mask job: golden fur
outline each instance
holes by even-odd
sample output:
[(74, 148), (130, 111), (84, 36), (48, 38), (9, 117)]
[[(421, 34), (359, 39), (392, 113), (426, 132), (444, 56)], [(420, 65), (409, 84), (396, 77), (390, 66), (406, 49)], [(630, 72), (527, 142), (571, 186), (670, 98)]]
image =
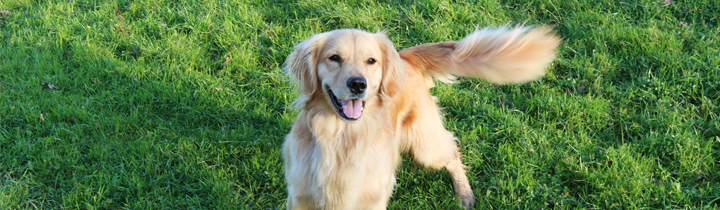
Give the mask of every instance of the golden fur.
[[(454, 75), (481, 78), (496, 84), (517, 83), (535, 80), (544, 75), (544, 70), (555, 57), (555, 50), (561, 40), (550, 33), (550, 29), (543, 27), (517, 27), (512, 29), (502, 28), (478, 30), (460, 41), (425, 44), (406, 49), (398, 53), (384, 34), (380, 33), (375, 34), (353, 29), (342, 29), (314, 35), (296, 46), (295, 51), (288, 56), (286, 63), (288, 73), (297, 82), (301, 95), (295, 103), (301, 110), (283, 146), (286, 179), (288, 184), (287, 209), (385, 209), (395, 185), (395, 172), (401, 160), (399, 152), (410, 152), (417, 163), (433, 169), (446, 168), (453, 178), (453, 187), (464, 208), (468, 208), (474, 204), (474, 197), (466, 176), (454, 135), (443, 127), (440, 110), (428, 90), (434, 86), (432, 76), (444, 82), (452, 82)], [(367, 89), (362, 93), (350, 92), (348, 78), (365, 77)], [(365, 106), (357, 119), (349, 117), (353, 113), (351, 105), (337, 105), (357, 103), (361, 100)]]

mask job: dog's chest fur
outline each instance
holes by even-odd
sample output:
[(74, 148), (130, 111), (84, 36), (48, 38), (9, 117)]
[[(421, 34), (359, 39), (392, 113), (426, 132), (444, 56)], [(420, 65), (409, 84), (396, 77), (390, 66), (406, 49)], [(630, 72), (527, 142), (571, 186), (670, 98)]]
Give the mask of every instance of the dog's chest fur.
[(395, 184), (395, 170), (400, 161), (400, 156), (397, 143), (394, 139), (391, 131), (381, 129), (392, 128), (384, 124), (388, 120), (382, 119), (375, 119), (375, 117), (384, 118), (384, 110), (378, 109), (370, 110), (383, 113), (366, 113), (362, 120), (351, 123), (342, 122), (334, 113), (321, 110), (317, 112), (309, 111), (306, 115), (308, 129), (312, 131), (311, 135), (316, 144), (312, 144), (322, 157), (313, 160), (318, 168), (312, 171), (316, 173), (318, 191), (322, 192), (325, 203), (334, 205), (341, 204), (355, 206), (364, 203), (373, 203), (377, 200), (382, 200), (391, 194), (381, 195), (377, 192), (391, 192)]

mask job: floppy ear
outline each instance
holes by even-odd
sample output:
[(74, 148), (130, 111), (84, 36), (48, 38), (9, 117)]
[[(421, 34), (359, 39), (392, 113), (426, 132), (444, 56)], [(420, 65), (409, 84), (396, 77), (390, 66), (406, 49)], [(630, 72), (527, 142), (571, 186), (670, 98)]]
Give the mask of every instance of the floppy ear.
[(387, 96), (391, 97), (398, 92), (400, 88), (403, 83), (404, 77), (404, 67), (403, 62), (400, 57), (398, 53), (394, 47), (392, 43), (382, 32), (376, 33), (377, 37), (377, 41), (381, 50), (383, 53), (382, 63), (383, 67), (383, 71), (381, 83), (381, 93)]
[(328, 33), (320, 33), (312, 36), (301, 43), (295, 46), (295, 50), (287, 58), (285, 63), (287, 74), (291, 76), (298, 84), (298, 89), (304, 94), (308, 96), (312, 95), (317, 88), (318, 79), (317, 78), (317, 66), (319, 51), (324, 44)]

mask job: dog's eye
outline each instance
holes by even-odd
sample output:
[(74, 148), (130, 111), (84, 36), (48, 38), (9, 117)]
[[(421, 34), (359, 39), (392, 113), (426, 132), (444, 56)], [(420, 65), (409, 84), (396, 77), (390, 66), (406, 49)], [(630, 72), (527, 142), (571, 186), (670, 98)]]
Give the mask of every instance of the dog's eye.
[(372, 64), (376, 63), (376, 60), (374, 58), (370, 58), (367, 60), (367, 64), (373, 65)]
[(329, 57), (330, 60), (338, 62), (340, 61), (340, 57), (337, 55), (333, 55)]

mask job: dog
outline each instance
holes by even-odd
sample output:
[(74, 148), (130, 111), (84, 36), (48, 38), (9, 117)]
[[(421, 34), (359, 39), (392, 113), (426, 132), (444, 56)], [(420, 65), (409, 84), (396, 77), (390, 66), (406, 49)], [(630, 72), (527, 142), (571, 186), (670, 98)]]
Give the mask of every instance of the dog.
[(476, 31), (459, 41), (432, 43), (411, 47), (398, 52), (384, 33), (371, 33), (355, 29), (341, 29), (313, 35), (296, 46), (285, 62), (286, 71), (297, 84), (299, 96), (294, 103), (300, 111), (283, 145), (283, 154), (288, 194), (287, 209), (385, 209), (396, 183), (395, 173), (401, 161), (401, 152), (409, 152), (417, 163), (432, 169), (447, 169), (451, 176), (455, 193), (464, 208), (471, 208), (476, 202), (453, 134), (444, 128), (440, 110), (429, 91), (434, 85), (433, 78), (446, 82), (453, 82), (456, 76), (480, 78), (495, 84), (518, 83), (536, 80), (543, 76), (548, 65), (554, 60), (557, 48), (561, 40), (547, 27), (513, 27), (487, 28)]

